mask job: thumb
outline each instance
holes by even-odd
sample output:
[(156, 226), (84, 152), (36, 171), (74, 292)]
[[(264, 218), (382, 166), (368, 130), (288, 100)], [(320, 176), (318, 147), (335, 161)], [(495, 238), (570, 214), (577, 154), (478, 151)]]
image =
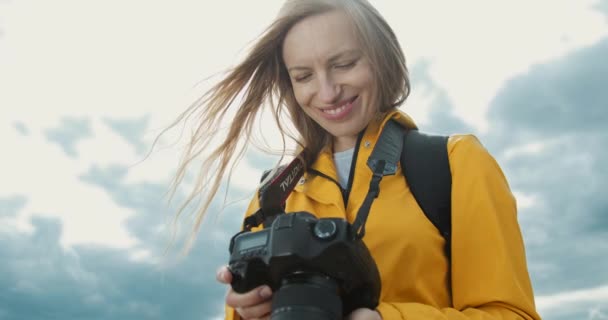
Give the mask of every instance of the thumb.
[(230, 284), (232, 281), (232, 275), (230, 271), (228, 270), (227, 266), (223, 266), (219, 268), (216, 274), (216, 278), (218, 282), (225, 284)]

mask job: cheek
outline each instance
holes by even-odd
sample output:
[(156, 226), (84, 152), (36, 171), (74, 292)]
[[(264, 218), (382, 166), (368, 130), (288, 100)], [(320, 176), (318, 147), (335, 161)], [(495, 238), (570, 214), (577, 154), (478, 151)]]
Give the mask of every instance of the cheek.
[(377, 104), (377, 86), (375, 80), (372, 75), (368, 75), (368, 76), (362, 84), (361, 84), (367, 93), (367, 99), (369, 100), (368, 103), (373, 105), (369, 108), (373, 110), (378, 112), (379, 106), (375, 105)]
[(373, 74), (372, 75), (371, 70), (368, 70), (362, 74), (360, 80), (361, 78), (361, 86), (366, 88), (369, 92), (374, 92), (375, 90), (375, 82)]
[(307, 92), (304, 87), (298, 86), (294, 86), (293, 89), (294, 96), (296, 101), (300, 107), (304, 108), (308, 106), (309, 104), (309, 94), (307, 94)]
[(375, 90), (375, 78), (373, 72), (369, 63), (365, 62), (360, 65), (361, 66), (357, 69), (357, 73), (353, 76), (358, 87), (367, 91), (371, 93)]

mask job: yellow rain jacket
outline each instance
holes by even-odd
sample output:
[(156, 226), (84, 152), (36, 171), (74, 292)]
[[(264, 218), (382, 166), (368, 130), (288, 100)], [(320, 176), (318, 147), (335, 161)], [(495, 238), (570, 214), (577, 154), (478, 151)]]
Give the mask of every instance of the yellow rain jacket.
[[(448, 139), (448, 152), (452, 176), (452, 257), (449, 261), (445, 255), (443, 238), (418, 205), (406, 184), (400, 167), (395, 176), (385, 176), (380, 183), (380, 193), (373, 203), (366, 224), (366, 233), (363, 239), (374, 258), (380, 272), (382, 284), (380, 303), (377, 309), (385, 320), (399, 319), (541, 319), (535, 310), (533, 293), (527, 269), (524, 246), (517, 218), (516, 203), (505, 178), (497, 163), (473, 135), (454, 135)], [(346, 206), (343, 200), (330, 147), (322, 152), (312, 167), (335, 180), (307, 173), (289, 197), (286, 206), (286, 212), (307, 211), (320, 217), (336, 217), (345, 218), (352, 223), (367, 193), (372, 173), (366, 164), (384, 124), (391, 117), (406, 127), (415, 128), (414, 122), (404, 113), (395, 110), (382, 121), (371, 123), (365, 131), (356, 158), (352, 185)], [(238, 313), (228, 307), (225, 319), (239, 319)], [(247, 216), (258, 209), (257, 196), (248, 208)]]

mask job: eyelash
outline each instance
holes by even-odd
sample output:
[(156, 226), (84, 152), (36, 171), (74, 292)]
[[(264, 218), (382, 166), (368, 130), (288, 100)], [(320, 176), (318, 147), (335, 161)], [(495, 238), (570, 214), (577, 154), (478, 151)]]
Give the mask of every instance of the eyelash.
[[(357, 62), (357, 60), (355, 60), (350, 62), (342, 64), (337, 64), (333, 66), (334, 68), (341, 69), (349, 69), (355, 66)], [(307, 75), (299, 77), (294, 78), (295, 81), (298, 82), (302, 82), (309, 78), (311, 75), (312, 74), (307, 74)]]
[(309, 78), (310, 78), (311, 74), (307, 74), (307, 75), (294, 78), (295, 81), (298, 82), (302, 82)]
[(357, 61), (355, 60), (350, 62), (342, 64), (337, 64), (333, 66), (336, 68), (343, 69), (347, 69), (354, 66), (355, 65)]

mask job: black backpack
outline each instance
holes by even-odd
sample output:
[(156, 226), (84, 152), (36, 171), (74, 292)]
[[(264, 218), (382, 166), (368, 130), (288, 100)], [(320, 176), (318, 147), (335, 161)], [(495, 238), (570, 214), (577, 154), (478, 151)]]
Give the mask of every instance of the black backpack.
[(429, 220), (433, 223), (445, 240), (445, 252), (447, 257), (451, 258), (451, 173), (447, 149), (448, 136), (424, 134), (416, 130), (404, 130), (404, 142), (400, 160), (401, 167), (407, 183), (415, 199)]

